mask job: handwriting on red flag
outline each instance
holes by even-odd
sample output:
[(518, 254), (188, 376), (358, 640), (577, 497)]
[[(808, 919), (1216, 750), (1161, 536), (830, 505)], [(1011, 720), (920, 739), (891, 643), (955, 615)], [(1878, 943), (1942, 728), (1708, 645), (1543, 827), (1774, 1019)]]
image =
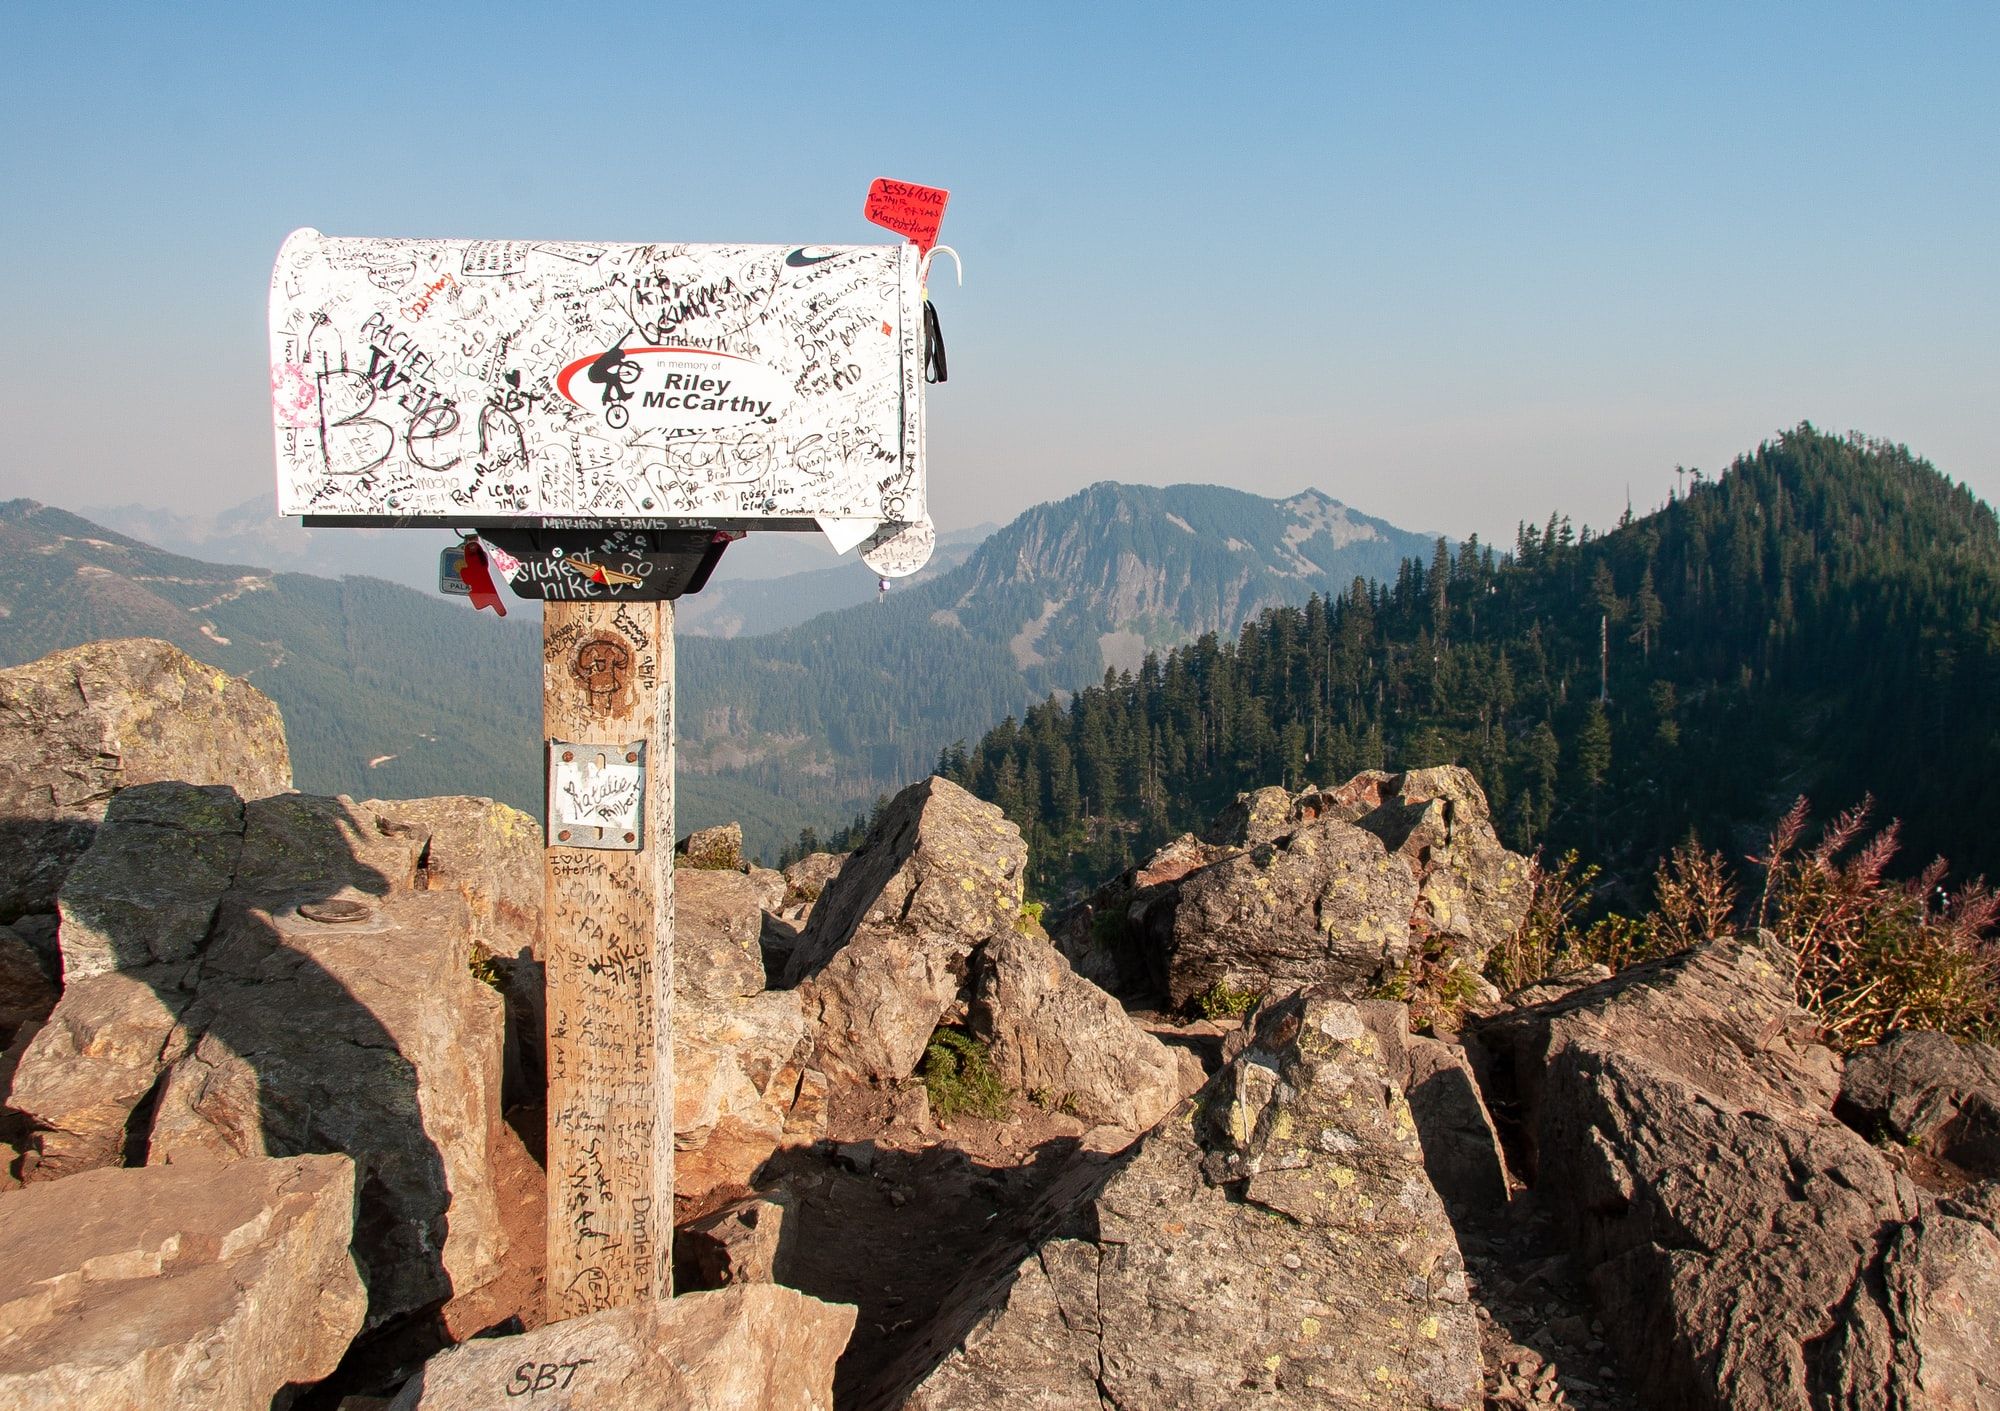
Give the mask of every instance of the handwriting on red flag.
[(910, 238), (926, 253), (934, 246), (949, 197), (948, 190), (879, 178), (871, 184), (864, 207), (864, 216), (868, 221)]

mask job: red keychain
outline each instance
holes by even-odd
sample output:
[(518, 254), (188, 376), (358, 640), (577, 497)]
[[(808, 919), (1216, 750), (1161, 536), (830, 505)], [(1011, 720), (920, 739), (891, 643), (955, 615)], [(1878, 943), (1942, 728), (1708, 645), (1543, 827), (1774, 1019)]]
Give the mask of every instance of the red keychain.
[(470, 590), (472, 601), (476, 609), (491, 607), (503, 618), (506, 614), (506, 607), (494, 584), (486, 553), (476, 536), (468, 536), (462, 543), (463, 559), (458, 569), (459, 578)]

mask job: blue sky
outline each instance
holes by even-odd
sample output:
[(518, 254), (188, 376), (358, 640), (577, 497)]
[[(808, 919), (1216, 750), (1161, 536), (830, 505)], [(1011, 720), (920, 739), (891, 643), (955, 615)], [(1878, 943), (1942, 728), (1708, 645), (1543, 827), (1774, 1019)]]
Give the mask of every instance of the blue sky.
[(868, 181), (883, 174), (952, 189), (943, 238), (965, 257), (965, 288), (936, 288), (954, 379), (931, 393), (931, 502), (942, 527), (1000, 518), (1098, 479), (1219, 482), (1279, 495), (1311, 485), (1409, 528), (1500, 536), (1556, 507), (1597, 525), (1663, 500), (1678, 462), (1711, 470), (1800, 419), (1903, 441), (1991, 501), (2000, 497), (1999, 6), (1502, 4), (1336, 6), (532, 6), (489, 4), (5, 7), (8, 54), (0, 104), (0, 491), (75, 506), (126, 501), (219, 510), (271, 482), (263, 307), (271, 261), (285, 233), (835, 242), (887, 238), (859, 218)]

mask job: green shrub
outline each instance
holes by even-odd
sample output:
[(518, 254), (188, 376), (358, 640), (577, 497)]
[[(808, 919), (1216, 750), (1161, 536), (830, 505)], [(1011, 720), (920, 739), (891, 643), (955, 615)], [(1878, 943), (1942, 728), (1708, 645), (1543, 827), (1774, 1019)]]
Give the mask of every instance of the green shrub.
[(468, 957), (468, 970), (473, 978), (497, 990), (503, 989), (505, 982), (503, 974), (494, 957), (476, 941), (472, 944)]
[(1208, 989), (1193, 997), (1189, 1006), (1194, 1013), (1203, 1019), (1240, 1018), (1249, 1012), (1262, 997), (1259, 991), (1233, 988), (1224, 980), (1217, 980)]
[(1023, 904), (1014, 922), (1014, 928), (1019, 935), (1033, 935), (1041, 929), (1044, 910), (1044, 903), (1032, 901)]
[(933, 1115), (941, 1122), (949, 1122), (962, 1114), (1004, 1121), (1012, 1116), (1011, 1097), (992, 1070), (986, 1045), (958, 1028), (940, 1027), (933, 1033), (918, 1071), (927, 1091)]

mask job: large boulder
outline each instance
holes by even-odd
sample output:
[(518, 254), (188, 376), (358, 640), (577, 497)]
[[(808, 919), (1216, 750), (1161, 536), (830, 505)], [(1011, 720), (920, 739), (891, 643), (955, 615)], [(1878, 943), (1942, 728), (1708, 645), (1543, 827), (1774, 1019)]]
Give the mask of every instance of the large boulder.
[(1202, 1079), (1199, 1062), (1186, 1050), (1171, 1049), (1133, 1022), (1110, 995), (1076, 974), (1061, 953), (1040, 934), (1003, 933), (985, 942), (974, 957), (975, 986), (970, 1018), (973, 1031), (987, 1041), (994, 1074), (1016, 1093), (1036, 1094), (1087, 1123), (1138, 1131), (1149, 1128)]
[(1146, 925), (1166, 958), (1168, 1000), (1179, 1009), (1210, 992), (1281, 994), (1313, 983), (1330, 982), (1358, 994), (1378, 975), (1401, 966), (1409, 955), (1412, 912), (1418, 902), (1418, 881), (1406, 859), (1390, 852), (1377, 835), (1332, 817), (1316, 819), (1274, 842), (1268, 840), (1188, 875), (1175, 888), (1170, 906), (1155, 907)]
[(63, 876), (87, 847), (109, 799), (124, 787), (163, 780), (229, 785), (248, 798), (289, 790), (293, 781), (285, 733), (276, 705), (252, 686), (195, 660), (164, 640), (128, 639), (95, 642), (0, 671), (0, 882), (0, 921), (52, 910)]
[(1528, 902), (1529, 861), (1504, 849), (1491, 825), (1486, 798), (1469, 771), (1452, 766), (1395, 773), (1369, 770), (1336, 789), (1268, 787), (1240, 794), (1199, 837), (1184, 835), (1056, 920), (1052, 935), (1080, 974), (1119, 994), (1166, 999), (1179, 1008), (1213, 991), (1217, 999), (1286, 992), (1304, 984), (1332, 981), (1353, 992), (1420, 953), (1433, 964), (1456, 964), (1476, 975), (1490, 949), (1516, 931)]
[(759, 944), (765, 888), (744, 872), (682, 868), (676, 874), (674, 964), (675, 1186), (684, 1206), (704, 1206), (715, 1191), (739, 1191), (780, 1146), (811, 1143), (825, 1127), (825, 1078), (809, 1066), (813, 1050), (799, 991), (767, 991)]
[(1185, 833), (1161, 847), (1144, 863), (1130, 869), (1059, 915), (1050, 927), (1051, 938), (1078, 973), (1107, 991), (1136, 998), (1164, 994), (1167, 988), (1166, 958), (1146, 921), (1156, 904), (1169, 916), (1177, 884), (1187, 875), (1241, 851), (1237, 845), (1205, 841)]
[(1460, 766), (1442, 766), (1391, 774), (1369, 770), (1304, 806), (1332, 812), (1381, 837), (1388, 848), (1408, 861), (1419, 881), (1419, 896), (1411, 927), (1435, 958), (1454, 957), (1476, 974), (1490, 950), (1516, 933), (1530, 901), (1530, 860), (1503, 847), (1492, 825), (1488, 801), (1472, 774)]
[(329, 1376), (362, 1325), (367, 1297), (349, 1250), (355, 1195), (354, 1164), (342, 1155), (239, 1162), (222, 1181), (207, 1172), (173, 1168), (101, 1170), (0, 1197), (0, 1406), (117, 1411), (140, 1407), (198, 1407), (226, 1411), (266, 1411), (283, 1387)]
[(1861, 1131), (1919, 1148), (1976, 1176), (2000, 1178), (2000, 1049), (1930, 1031), (1900, 1031), (1848, 1057), (1841, 1087), (1841, 1114)]
[(1412, 1117), (1357, 1009), (1329, 989), (1316, 987), (1266, 1009), (1252, 1042), (1185, 1107), (1142, 1138), (1098, 1191), (1026, 1259), (943, 1312), (921, 1352), (922, 1379), (899, 1404), (904, 1388), (885, 1386), (869, 1404), (906, 1405), (913, 1411), (1118, 1406), (1133, 1411), (1271, 1401), (1298, 1407), (1471, 1407), (1481, 1397), (1478, 1334), (1460, 1254), (1444, 1208), (1426, 1179)]
[(361, 1168), (355, 1248), (367, 1269), (372, 1321), (421, 1308), (489, 1282), (504, 1251), (488, 1146), (498, 1129), (502, 1000), (470, 974), (474, 929), (469, 905), (456, 889), (418, 887), (425, 840), (343, 800), (287, 794), (242, 805), (231, 792), (163, 782), (123, 790), (62, 891), (64, 969), (81, 971), (21, 1057), (8, 1101), (38, 1124), (38, 1181), (121, 1160), (186, 1165), (345, 1151)]
[(467, 901), (476, 942), (494, 958), (541, 960), (542, 949), (544, 829), (534, 817), (506, 804), (481, 796), (444, 796), (409, 800), (366, 800), (357, 806), (358, 815), (373, 818), (382, 834), (401, 834), (417, 845), (418, 887), (454, 891)]
[(1532, 1008), (1505, 1012), (1478, 1024), (1472, 1038), (1486, 1050), (1489, 1080), (1520, 1108), (1527, 1165), (1588, 1272), (1608, 1328), (1654, 1406), (1695, 1410), (2000, 1406), (1990, 1349), (2000, 1345), (2000, 1241), (1990, 1224), (1940, 1206), (1831, 1112), (1840, 1089), (1839, 1064), (1790, 995), (1790, 958), (1766, 932), (1706, 944)]
[(876, 820), (866, 838), (822, 892), (785, 979), (793, 985), (823, 969), (863, 926), (899, 926), (921, 935), (967, 938), (966, 944), (1012, 927), (1020, 910), (1027, 849), (1019, 831), (1000, 810), (941, 777), (934, 776), (899, 792)]
[(191, 1041), (181, 1020), (198, 984), (196, 959), (239, 862), (244, 832), (244, 805), (231, 788), (168, 781), (131, 786), (111, 800), (89, 848), (72, 866), (61, 893), (60, 961), (66, 982), (61, 999), (21, 1058), (6, 1102), (39, 1125), (39, 1180), (121, 1162), (132, 1115)]
[(546, 1087), (545, 1038), (545, 971), (542, 959), (543, 828), (530, 814), (481, 796), (444, 796), (412, 800), (369, 800), (357, 806), (360, 816), (372, 816), (384, 835), (399, 835), (418, 848), (414, 885), (420, 889), (453, 891), (465, 900), (471, 919), (473, 953), (480, 972), (503, 997), (506, 1014), (503, 1079), (503, 1103), (540, 1103)]
[(163, 1073), (185, 1053), (190, 1041), (180, 1019), (192, 998), (186, 968), (162, 967), (94, 976), (69, 986), (50, 1015), (21, 1050), (3, 1101), (35, 1123), (34, 1164), (27, 1169), (31, 1179), (46, 1180), (123, 1162), (134, 1113), (157, 1086)]
[(786, 982), (799, 985), (816, 1044), (817, 1062), (828, 1075), (851, 1081), (892, 1081), (913, 1073), (935, 1028), (962, 997), (972, 950), (989, 936), (1010, 933), (1020, 918), (1027, 849), (1018, 830), (999, 810), (940, 777), (904, 789), (881, 813), (865, 840), (822, 893), (787, 964)]
[(694, 831), (676, 844), (676, 866), (698, 870), (727, 870), (742, 871), (745, 867), (742, 830), (739, 823), (731, 822)]
[(854, 1326), (855, 1310), (769, 1283), (745, 1283), (714, 1291), (685, 1294), (665, 1302), (617, 1308), (551, 1324), (522, 1335), (475, 1339), (434, 1357), (390, 1404), (390, 1411), (487, 1411), (501, 1405), (529, 1404), (541, 1411), (654, 1411), (658, 1408), (701, 1408), (705, 1411), (831, 1411), (834, 1365)]
[(1511, 1201), (1512, 1182), (1502, 1140), (1481, 1093), (1472, 1056), (1461, 1044), (1409, 1031), (1409, 1007), (1393, 1000), (1366, 1000), (1357, 1007), (1379, 1043), (1385, 1066), (1408, 1100), (1422, 1141), (1427, 1174), (1455, 1217), (1502, 1215)]

